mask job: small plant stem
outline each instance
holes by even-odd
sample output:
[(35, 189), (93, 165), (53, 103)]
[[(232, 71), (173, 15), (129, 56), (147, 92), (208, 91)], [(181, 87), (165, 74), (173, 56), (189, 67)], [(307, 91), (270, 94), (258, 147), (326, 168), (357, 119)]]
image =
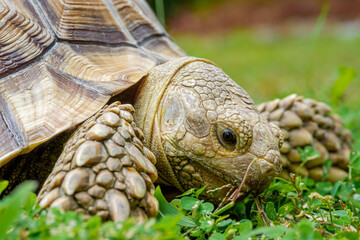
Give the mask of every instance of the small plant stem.
[(248, 166), (244, 175), (244, 177), (239, 187), (235, 193), (236, 194), (232, 197), (232, 201), (235, 201), (237, 199), (240, 192), (244, 183), (245, 183), (245, 181), (248, 175), (248, 173), (252, 165), (257, 159), (258, 158), (254, 158), (250, 164)]
[(291, 200), (293, 207), (294, 205), (294, 208), (296, 212), (296, 214), (299, 214), (301, 212), (298, 208), (297, 206), (297, 202), (296, 199), (292, 198), (289, 199)]
[(293, 175), (293, 177), (291, 177), (291, 181), (295, 189), (298, 193), (298, 195), (295, 199), (294, 197), (294, 207), (297, 206), (298, 206), (298, 200), (300, 203), (300, 209), (304, 208), (303, 207), (303, 203), (304, 204), (307, 202), (301, 197), (303, 192), (301, 188), (297, 187), (297, 184), (296, 183), (298, 178), (300, 177), (300, 181), (301, 181), (301, 177), (296, 175)]
[(259, 197), (255, 197), (254, 199), (259, 212), (259, 214), (264, 224), (264, 226), (268, 226), (271, 225), (272, 221), (267, 217), (266, 213), (263, 208), (262, 206), (261, 199), (260, 201)]
[[(228, 191), (226, 195), (223, 199), (219, 205), (216, 209), (215, 211), (217, 211), (224, 205), (225, 201), (226, 201), (230, 198), (228, 197), (231, 192), (232, 191), (234, 187), (231, 187), (229, 191)], [(229, 185), (224, 185), (226, 186), (230, 185), (228, 184)]]
[(323, 212), (322, 214), (321, 210), (320, 208), (319, 212), (321, 216), (321, 217), (325, 222), (326, 220), (324, 217)]
[(318, 221), (318, 224), (323, 225), (327, 225), (339, 228), (346, 231), (350, 231), (348, 228), (337, 224), (325, 222), (320, 221), (319, 223)]
[(332, 212), (332, 208), (330, 203), (329, 205), (329, 201), (328, 199), (327, 204), (329, 208), (330, 220), (332, 225), (334, 225), (333, 221)]
[(214, 189), (208, 190), (207, 189), (206, 193), (211, 193), (216, 191), (221, 190), (227, 187), (231, 187), (231, 184), (226, 184), (228, 185), (224, 185), (220, 187)]
[[(324, 228), (318, 223), (320, 222), (315, 215), (315, 218), (313, 214), (312, 216), (312, 212), (310, 210), (308, 214), (305, 214), (305, 216), (316, 222), (316, 223), (320, 225), (321, 228)], [(322, 218), (323, 220), (323, 217)]]
[[(321, 218), (324, 220), (322, 221), (317, 221), (317, 219), (313, 217), (313, 216), (309, 214), (305, 214), (305, 216), (309, 217), (311, 220), (315, 220), (318, 225), (320, 225), (321, 228), (321, 225), (327, 225), (335, 227), (340, 228), (346, 231), (352, 231), (349, 228), (339, 225), (332, 223), (330, 223), (326, 222), (326, 221), (323, 216)], [(319, 213), (322, 215), (321, 212)]]
[(218, 210), (217, 210), (212, 214), (215, 216), (217, 216), (226, 211), (235, 205), (235, 204), (233, 201), (229, 203), (223, 207)]
[[(248, 173), (252, 165), (257, 159), (258, 158), (254, 158), (250, 164), (248, 166), (245, 173), (241, 183), (239, 187), (236, 191), (237, 192), (233, 193), (228, 199), (228, 194), (231, 192), (232, 188), (230, 190), (226, 195), (222, 202), (219, 205), (214, 214), (218, 215), (235, 205), (235, 202), (239, 195), (241, 191), (242, 187), (245, 182), (248, 175)], [(224, 203), (224, 202), (228, 200), (230, 200), (230, 203), (226, 205), (222, 208), (221, 207)], [(229, 185), (224, 185), (227, 186)]]
[(196, 228), (197, 227), (194, 227), (190, 229), (186, 232), (181, 235), (185, 236), (190, 232)]
[(301, 168), (303, 167), (308, 160), (306, 159), (305, 161), (304, 159), (296, 170), (296, 176), (299, 176)]
[(350, 163), (348, 167), (349, 171), (348, 169), (349, 181), (349, 183), (352, 184), (352, 169), (353, 167)]

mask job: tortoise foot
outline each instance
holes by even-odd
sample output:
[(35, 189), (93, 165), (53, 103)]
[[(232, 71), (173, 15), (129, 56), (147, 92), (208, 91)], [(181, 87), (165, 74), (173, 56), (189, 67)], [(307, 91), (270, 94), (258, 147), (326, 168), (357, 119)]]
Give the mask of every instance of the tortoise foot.
[(141, 130), (136, 127), (132, 117), (134, 110), (131, 105), (121, 105), (118, 101), (106, 107), (79, 127), (68, 141), (52, 172), (44, 183), (37, 200), (42, 208), (50, 207), (59, 207), (65, 210), (71, 210), (89, 215), (98, 215), (104, 220), (122, 221), (133, 216), (141, 223), (149, 217), (157, 216), (158, 210), (158, 203), (154, 195), (154, 187), (153, 183), (157, 178), (157, 172), (154, 165), (156, 160), (152, 152), (142, 145), (143, 137)]
[(352, 139), (351, 132), (345, 128), (340, 116), (333, 113), (331, 108), (324, 103), (320, 102), (293, 94), (283, 99), (276, 99), (272, 101), (263, 103), (258, 106), (260, 112), (267, 120), (279, 126), (284, 134), (284, 143), (280, 149), (283, 168), (283, 172), (279, 175), (284, 178), (289, 179), (289, 172), (296, 172), (302, 161), (297, 149), (299, 147), (311, 146), (321, 154), (318, 157), (308, 161), (299, 171), (300, 175), (309, 177), (317, 181), (321, 181), (323, 177), (323, 165), (328, 158), (332, 161), (332, 165), (327, 176), (326, 180), (335, 183), (348, 177), (347, 169), (349, 163)]

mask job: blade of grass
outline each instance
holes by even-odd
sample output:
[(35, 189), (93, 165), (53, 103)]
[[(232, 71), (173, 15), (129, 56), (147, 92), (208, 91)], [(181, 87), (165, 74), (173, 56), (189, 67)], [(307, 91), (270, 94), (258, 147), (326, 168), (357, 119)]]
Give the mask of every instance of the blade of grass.
[(23, 211), (23, 206), (25, 206), (30, 199), (31, 192), (35, 190), (36, 186), (35, 182), (28, 181), (23, 183), (16, 188), (9, 196), (0, 201), (0, 239), (5, 239), (6, 234), (9, 228), (14, 221)]
[(165, 16), (164, 1), (162, 0), (156, 0), (155, 3), (156, 13), (159, 20), (161, 24), (165, 27)]
[(157, 186), (155, 192), (155, 196), (159, 202), (159, 211), (158, 218), (165, 217), (163, 216), (170, 215), (174, 216), (181, 215), (182, 215), (182, 217), (178, 223), (178, 225), (182, 226), (191, 227), (195, 227), (197, 226), (194, 221), (194, 220), (185, 216), (168, 202), (163, 195), (159, 186)]

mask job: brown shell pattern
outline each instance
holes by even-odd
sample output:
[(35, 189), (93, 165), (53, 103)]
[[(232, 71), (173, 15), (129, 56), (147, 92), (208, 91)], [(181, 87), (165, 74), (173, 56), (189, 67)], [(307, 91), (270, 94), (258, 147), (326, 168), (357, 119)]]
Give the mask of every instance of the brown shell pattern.
[(4, 0), (0, 0), (0, 167), (17, 155), (28, 151), (65, 130), (83, 121), (92, 115), (107, 102), (110, 97), (123, 91), (137, 82), (154, 66), (185, 54), (177, 45), (172, 42), (152, 11), (144, 0)]

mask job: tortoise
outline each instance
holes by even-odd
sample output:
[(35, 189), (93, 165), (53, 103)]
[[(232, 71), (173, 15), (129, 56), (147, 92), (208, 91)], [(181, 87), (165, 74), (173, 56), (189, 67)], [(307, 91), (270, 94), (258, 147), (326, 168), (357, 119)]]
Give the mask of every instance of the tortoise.
[(10, 181), (10, 188), (27, 179), (37, 179), (42, 186), (37, 200), (42, 208), (53, 206), (116, 221), (133, 216), (142, 221), (158, 214), (158, 203), (154, 195), (154, 181), (174, 186), (181, 191), (207, 186), (203, 197), (217, 203), (235, 192), (241, 181), (245, 183), (238, 198), (242, 198), (250, 193), (261, 193), (281, 171), (280, 147), (283, 141), (283, 135), (278, 126), (261, 115), (250, 96), (218, 67), (208, 60), (187, 56), (170, 38), (144, 0), (45, 0), (37, 1), (15, 0), (0, 0), (0, 54), (0, 99), (1, 118), (0, 177)]
[(36, 179), (44, 183), (38, 195), (38, 201), (41, 207), (55, 206), (88, 214), (98, 214), (102, 219), (123, 220), (133, 215), (141, 221), (158, 213), (158, 203), (154, 196), (154, 182), (159, 176), (160, 182), (170, 184), (182, 191), (207, 185), (209, 189), (220, 188), (215, 192), (209, 192), (204, 195), (214, 202), (219, 202), (239, 185), (249, 164), (254, 160), (242, 191), (244, 196), (251, 192), (261, 192), (281, 170), (279, 147), (282, 139), (279, 128), (262, 117), (248, 94), (213, 63), (204, 59), (189, 57), (171, 40), (144, 0), (70, 0), (14, 1), (0, 0), (1, 26), (1, 70), (0, 74), (1, 118), (0, 124), (1, 134), (0, 162), (2, 179), (9, 179), (11, 186), (26, 179)]

